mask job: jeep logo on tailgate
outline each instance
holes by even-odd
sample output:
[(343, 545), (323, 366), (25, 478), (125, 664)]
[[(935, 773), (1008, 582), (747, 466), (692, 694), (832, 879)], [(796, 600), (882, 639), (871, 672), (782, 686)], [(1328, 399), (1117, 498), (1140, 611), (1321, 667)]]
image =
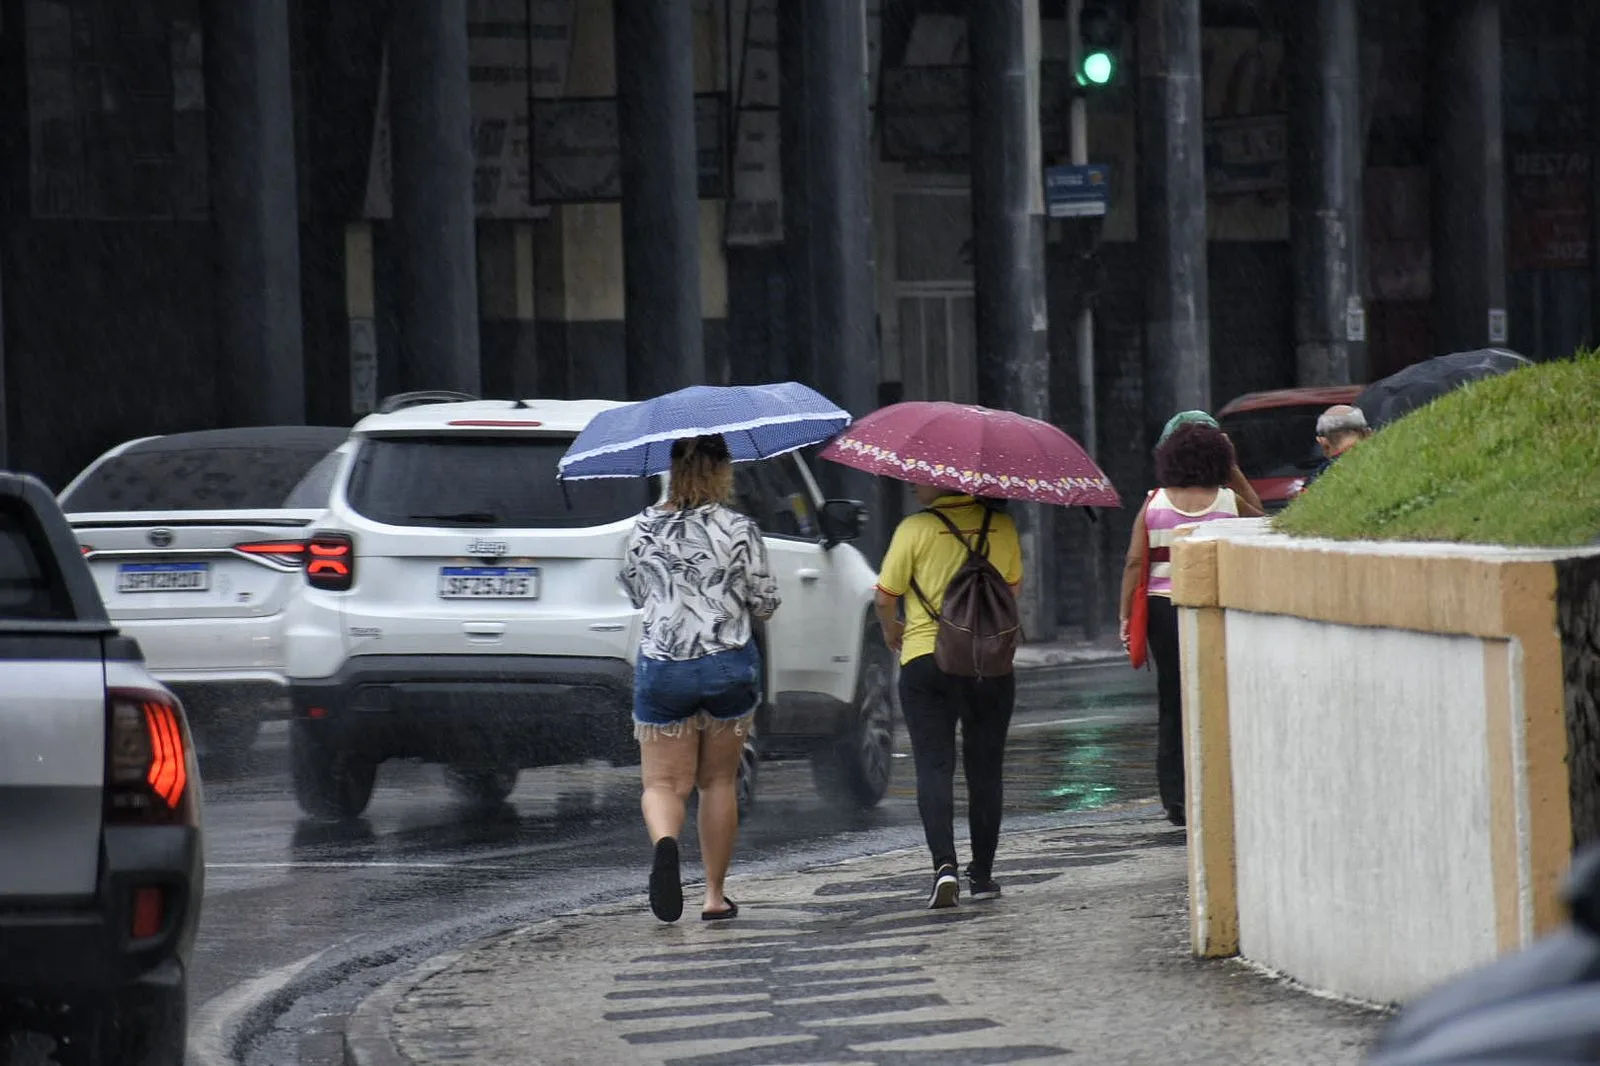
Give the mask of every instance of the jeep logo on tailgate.
[(500, 557), (509, 553), (509, 543), (501, 541), (475, 540), (467, 546), (467, 553), (472, 556), (483, 557)]

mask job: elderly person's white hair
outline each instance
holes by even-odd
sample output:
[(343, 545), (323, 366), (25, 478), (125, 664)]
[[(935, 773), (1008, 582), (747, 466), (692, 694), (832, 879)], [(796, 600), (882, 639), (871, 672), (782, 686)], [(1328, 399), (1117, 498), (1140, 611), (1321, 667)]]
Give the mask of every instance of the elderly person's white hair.
[(1315, 432), (1318, 437), (1329, 439), (1348, 434), (1355, 433), (1366, 434), (1370, 428), (1363, 411), (1357, 407), (1345, 405), (1338, 405), (1328, 409), (1317, 419)]

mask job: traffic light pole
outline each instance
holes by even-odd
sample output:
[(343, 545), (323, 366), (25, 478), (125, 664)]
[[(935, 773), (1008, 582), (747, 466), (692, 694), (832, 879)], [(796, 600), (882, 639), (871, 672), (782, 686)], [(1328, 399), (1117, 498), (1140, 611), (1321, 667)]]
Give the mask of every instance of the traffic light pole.
[[(1091, 458), (1098, 458), (1098, 437), (1093, 308), (1086, 296), (1081, 300), (1075, 325), (1075, 348), (1080, 410), (1079, 442)], [(1100, 635), (1101, 615), (1105, 602), (1102, 560), (1102, 530), (1099, 522), (1090, 521), (1088, 533), (1088, 549), (1085, 555), (1086, 605), (1082, 616), (1086, 640), (1095, 640)], [(1082, 86), (1075, 85), (1070, 103), (1069, 123), (1070, 161), (1074, 166), (1088, 165), (1087, 100)], [(1081, 27), (1083, 0), (1067, 0), (1069, 55), (1072, 70), (1077, 73), (1083, 69), (1084, 51)], [(1091, 224), (1081, 221), (1076, 229), (1086, 237)]]

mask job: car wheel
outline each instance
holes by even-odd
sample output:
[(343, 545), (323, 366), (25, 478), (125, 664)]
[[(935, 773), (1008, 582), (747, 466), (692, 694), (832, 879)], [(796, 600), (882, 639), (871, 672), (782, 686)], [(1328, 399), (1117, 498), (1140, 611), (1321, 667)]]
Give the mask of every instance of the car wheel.
[(315, 734), (307, 721), (291, 722), (290, 746), (292, 776), (297, 800), (304, 812), (315, 817), (344, 819), (358, 817), (369, 804), (374, 787), (377, 766), (375, 761), (337, 748)]
[(879, 627), (874, 623), (864, 632), (861, 665), (854, 704), (844, 733), (812, 755), (812, 772), (817, 790), (825, 801), (849, 809), (872, 809), (885, 797), (891, 776), (894, 741), (893, 660), (880, 635)]
[(184, 985), (180, 982), (174, 991), (165, 990), (153, 995), (124, 996), (121, 1002), (115, 999), (104, 1003), (90, 1024), (92, 1031), (88, 1040), (58, 1049), (55, 1060), (73, 1066), (101, 1063), (131, 1066), (184, 1066), (186, 1050), (187, 1011)]
[(514, 790), (518, 781), (520, 770), (514, 766), (495, 768), (463, 766), (446, 766), (444, 772), (446, 785), (457, 799), (476, 806), (495, 806), (505, 801)]

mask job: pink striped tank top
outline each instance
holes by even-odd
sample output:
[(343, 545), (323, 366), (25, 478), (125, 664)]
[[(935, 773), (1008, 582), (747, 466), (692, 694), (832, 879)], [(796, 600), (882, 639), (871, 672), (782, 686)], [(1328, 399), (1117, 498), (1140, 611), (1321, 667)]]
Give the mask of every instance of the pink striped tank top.
[(1150, 568), (1148, 594), (1170, 597), (1172, 593), (1171, 547), (1178, 527), (1223, 519), (1239, 517), (1237, 497), (1231, 488), (1221, 488), (1207, 509), (1201, 512), (1189, 512), (1178, 509), (1163, 490), (1158, 490), (1150, 500), (1145, 512)]

